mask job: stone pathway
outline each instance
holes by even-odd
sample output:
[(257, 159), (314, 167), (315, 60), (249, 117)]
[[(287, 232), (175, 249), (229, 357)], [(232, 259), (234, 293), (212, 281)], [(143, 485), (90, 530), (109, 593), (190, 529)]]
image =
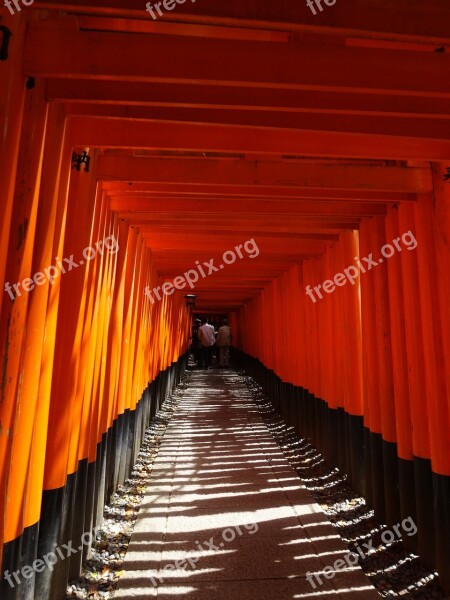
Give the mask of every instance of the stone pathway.
[[(190, 600), (279, 600), (299, 598), (340, 598), (352, 600), (375, 600), (381, 598), (359, 567), (349, 566), (342, 560), (349, 552), (333, 527), (290, 465), (264, 423), (248, 389), (234, 371), (209, 370), (192, 372), (186, 389), (164, 436), (124, 563), (115, 598), (122, 600), (157, 598), (167, 600), (183, 599)], [(337, 571), (331, 570), (336, 560), (342, 561)]]

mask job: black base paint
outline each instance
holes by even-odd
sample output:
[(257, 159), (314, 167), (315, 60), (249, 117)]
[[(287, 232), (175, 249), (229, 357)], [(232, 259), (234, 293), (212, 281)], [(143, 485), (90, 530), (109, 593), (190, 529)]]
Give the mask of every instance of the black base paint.
[(347, 472), (349, 478), (349, 482), (356, 491), (364, 497), (366, 493), (365, 484), (365, 472), (364, 465), (365, 447), (364, 424), (364, 420), (362, 416), (358, 416), (345, 413), (346, 421), (346, 450)]
[(430, 460), (415, 457), (410, 461), (398, 458), (397, 444), (383, 440), (381, 434), (371, 432), (364, 424), (363, 417), (348, 414), (341, 408), (331, 409), (324, 400), (316, 397), (306, 389), (284, 382), (271, 370), (267, 368), (258, 360), (234, 349), (233, 357), (262, 388), (263, 392), (286, 423), (294, 428), (300, 438), (305, 438), (320, 451), (328, 463), (346, 473), (353, 489), (366, 498), (368, 505), (373, 508), (377, 519), (391, 527), (409, 518), (417, 525), (418, 531), (417, 535), (402, 535), (407, 550), (418, 553), (424, 565), (439, 572), (441, 585), (450, 594), (450, 477), (433, 473)]
[(414, 457), (414, 466), (416, 510), (416, 523), (419, 531), (418, 536), (418, 552), (423, 562), (427, 567), (432, 568), (436, 565), (435, 544), (435, 536), (433, 494), (433, 476), (430, 460)]
[(450, 476), (446, 476), (432, 473), (433, 505), (433, 509), (436, 537), (436, 541), (435, 545), (436, 551), (436, 567), (440, 575), (440, 579), (443, 589), (450, 593)]
[(4, 546), (1, 575), (0, 576), (0, 598), (3, 600), (26, 600), (29, 598), (33, 598), (35, 582), (34, 574), (28, 579), (22, 575), (20, 571), (26, 566), (33, 564), (37, 552), (39, 528), (37, 524), (25, 529), (21, 537)]
[[(79, 462), (78, 469), (75, 478), (75, 483), (74, 502), (75, 500), (74, 517), (72, 520), (72, 531), (73, 539), (79, 540), (86, 530), (84, 526), (85, 521), (86, 503), (87, 479), (88, 475), (88, 460), (86, 459)], [(77, 578), (81, 570), (83, 555), (82, 551), (72, 554), (70, 558), (70, 566), (68, 576), (69, 580)]]
[(375, 517), (382, 523), (386, 523), (386, 509), (384, 492), (383, 449), (383, 440), (381, 434), (377, 433), (373, 433), (367, 429), (367, 437), (368, 443), (365, 450), (368, 451), (367, 458), (370, 463), (371, 485), (371, 498), (369, 502), (370, 506), (374, 509)]
[(401, 513), (400, 508), (399, 475), (397, 448), (397, 444), (392, 442), (382, 441), (383, 458), (384, 492), (385, 497), (386, 517), (386, 522), (389, 526), (394, 525), (400, 522)]
[[(168, 368), (160, 373), (144, 392), (135, 410), (127, 410), (116, 419), (97, 445), (96, 461), (89, 463), (87, 459), (80, 461), (76, 472), (67, 477), (66, 485), (62, 488), (43, 491), (40, 522), (25, 529), (20, 537), (4, 545), (0, 581), (0, 600), (65, 600), (67, 583), (80, 577), (82, 563), (89, 551), (89, 536), (82, 537), (85, 532), (91, 532), (95, 526), (100, 525), (103, 517), (103, 508), (119, 485), (130, 475), (140, 449), (146, 429), (165, 400), (179, 382), (187, 366), (187, 353)], [(13, 588), (3, 576), (7, 569), (11, 574), (49, 554), (54, 552), (57, 560), (52, 569), (45, 568), (28, 579), (19, 574), (20, 586), (12, 576)], [(69, 549), (76, 549), (76, 554)]]
[[(96, 464), (93, 462), (87, 464), (87, 475), (86, 490), (85, 503), (84, 526), (84, 532), (91, 532), (95, 526), (94, 519), (95, 493), (95, 482)], [(91, 546), (87, 545), (83, 547), (83, 561), (87, 558), (90, 547)]]
[[(399, 486), (400, 513), (402, 520), (411, 517), (415, 523), (417, 523), (416, 504), (415, 495), (416, 497), (414, 473), (414, 466), (413, 461), (398, 458)], [(412, 552), (418, 554), (418, 537), (417, 535), (413, 537), (405, 536), (403, 540), (405, 547)]]

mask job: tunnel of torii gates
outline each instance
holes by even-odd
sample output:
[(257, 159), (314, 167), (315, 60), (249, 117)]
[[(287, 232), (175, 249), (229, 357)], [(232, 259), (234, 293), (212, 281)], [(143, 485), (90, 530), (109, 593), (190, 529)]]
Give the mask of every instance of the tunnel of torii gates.
[[(340, 0), (315, 14), (301, 1), (200, 0), (174, 6), (154, 20), (141, 0), (18, 1), (12, 10), (2, 6), (0, 25), (0, 277), (1, 281), (0, 362), (1, 570), (15, 572), (69, 540), (78, 548), (81, 536), (101, 521), (104, 503), (129, 474), (147, 425), (185, 370), (193, 315), (197, 313), (228, 315), (233, 331), (233, 343), (246, 369), (261, 385), (299, 436), (310, 438), (331, 465), (338, 466), (365, 497), (380, 521), (391, 525), (411, 516), (418, 526), (418, 535), (404, 540), (426, 565), (439, 571), (444, 587), (450, 589), (449, 246), (450, 218), (450, 6), (448, 1)], [(63, 599), (67, 581), (78, 577), (84, 552), (34, 573), (13, 589), (2, 577), (1, 598)], [(182, 275), (196, 269), (198, 280), (192, 289)], [(187, 293), (197, 294), (195, 312), (186, 302)]]

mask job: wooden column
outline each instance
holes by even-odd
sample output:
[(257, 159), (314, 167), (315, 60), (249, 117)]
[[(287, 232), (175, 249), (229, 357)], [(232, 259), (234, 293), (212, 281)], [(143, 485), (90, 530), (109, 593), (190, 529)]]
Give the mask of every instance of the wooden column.
[[(29, 458), (36, 407), (37, 395), (24, 377), (33, 376), (32, 386), (38, 382), (41, 348), (39, 337), (34, 337), (34, 331), (27, 328), (30, 295), (34, 286), (33, 255), (35, 243), (47, 115), (47, 105), (44, 99), (42, 84), (28, 92), (23, 114), (23, 130), (20, 143), (17, 174), (14, 191), (14, 209), (12, 215), (5, 275), (6, 281), (0, 325), (1, 362), (4, 366), (2, 377), (2, 398), (0, 412), (2, 431), (0, 438), (0, 508), (5, 516), (0, 527), (1, 540), (7, 544), (4, 557), (5, 569), (13, 566), (29, 564), (35, 555), (36, 531), (33, 527), (26, 530), (25, 507)], [(31, 318), (34, 325), (44, 316), (33, 312)], [(32, 586), (32, 582), (28, 581), (23, 586)]]
[(14, 202), (14, 191), (16, 179), (23, 115), (23, 111), (26, 93), (26, 79), (23, 74), (22, 67), (24, 40), (26, 21), (22, 15), (8, 15), (5, 10), (0, 23), (10, 33), (8, 53), (8, 59), (0, 62), (0, 198), (0, 282), (2, 289), (2, 293), (0, 297), (0, 312), (7, 297), (3, 293), (13, 206)]
[(418, 253), (420, 249), (421, 239), (417, 237), (417, 226), (414, 206), (404, 203), (399, 206), (399, 236), (403, 237), (410, 232), (418, 241), (417, 251), (402, 250), (401, 255), (402, 277), (406, 342), (406, 352), (408, 367), (408, 382), (410, 401), (416, 499), (416, 521), (419, 529), (418, 538), (418, 551), (423, 560), (430, 566), (434, 563), (434, 527), (433, 516), (429, 508), (432, 503), (432, 479), (430, 465), (430, 440), (429, 417), (424, 366), (423, 324), (420, 301), (420, 286), (418, 262)]

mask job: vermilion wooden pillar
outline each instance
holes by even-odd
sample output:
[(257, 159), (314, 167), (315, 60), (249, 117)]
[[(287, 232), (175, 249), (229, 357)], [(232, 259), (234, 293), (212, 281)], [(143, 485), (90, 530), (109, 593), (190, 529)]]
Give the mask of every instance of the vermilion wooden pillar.
[(293, 382), (296, 386), (305, 387), (306, 380), (305, 371), (305, 353), (304, 349), (305, 345), (304, 317), (305, 311), (305, 299), (303, 293), (302, 279), (303, 275), (302, 263), (292, 268), (293, 280), (293, 287), (294, 291), (293, 298), (292, 317), (294, 320), (294, 331), (298, 332), (298, 336), (294, 337), (294, 343), (295, 351), (292, 364), (293, 371)]
[(450, 243), (448, 235), (450, 228), (450, 184), (444, 181), (444, 167), (437, 165), (433, 166), (434, 189), (434, 197), (425, 197), (416, 208), (420, 222), (417, 233), (426, 240), (427, 252), (425, 256), (419, 255), (419, 269), (425, 284), (430, 286), (422, 292), (422, 311), (427, 333), (426, 347), (429, 352), (426, 357), (426, 383), (432, 394), (429, 405), (431, 430), (436, 433), (431, 441), (433, 471), (446, 476), (450, 476), (450, 454), (448, 450), (448, 442), (450, 438), (450, 381), (448, 375), (450, 371), (450, 340), (447, 334), (450, 329), (450, 316), (448, 308), (448, 300), (450, 293)]
[(436, 553), (436, 564), (445, 589), (450, 589), (450, 454), (448, 448), (450, 436), (450, 340), (450, 313), (448, 309), (448, 302), (450, 295), (450, 243), (449, 239), (450, 223), (450, 184), (444, 180), (448, 167), (447, 165), (432, 165), (434, 188), (433, 198), (424, 198), (417, 207), (418, 217), (421, 221), (418, 230), (426, 245), (427, 252), (419, 262), (419, 271), (424, 279), (421, 291), (423, 321), (426, 327), (426, 382), (430, 415), (433, 494), (433, 509), (436, 537), (435, 545)]
[[(322, 422), (324, 445), (324, 454), (331, 465), (338, 466), (338, 456), (339, 450), (337, 433), (338, 427), (336, 371), (336, 362), (335, 358), (339, 353), (336, 347), (337, 327), (335, 320), (336, 305), (337, 297), (333, 295), (324, 294), (324, 298), (315, 306), (321, 311), (320, 328), (320, 366), (323, 370), (321, 377), (322, 384), (320, 394), (320, 398), (325, 401), (322, 407)], [(334, 276), (333, 256), (336, 248), (335, 244), (330, 244), (321, 260), (322, 264), (322, 281), (326, 281)]]
[[(26, 528), (38, 528), (40, 518), (49, 404), (49, 356), (53, 353), (54, 341), (51, 324), (56, 322), (51, 313), (56, 313), (58, 303), (55, 298), (53, 303), (49, 301), (51, 285), (48, 280), (42, 281), (30, 292), (26, 326), (27, 334), (21, 368), (22, 394), (29, 404), (26, 411), (30, 416), (34, 415), (31, 438), (29, 442), (24, 439), (21, 444), (21, 453), (25, 454), (28, 468), (23, 468), (27, 478), (27, 486), (24, 522)], [(55, 256), (58, 256), (58, 245), (54, 242), (59, 238), (66, 201), (70, 159), (70, 152), (65, 143), (64, 132), (64, 115), (59, 107), (53, 106), (49, 112), (36, 229), (36, 241), (34, 251), (32, 273), (45, 273), (46, 268), (55, 263)], [(30, 578), (27, 586), (31, 590), (34, 585), (34, 579)], [(34, 552), (37, 552), (37, 534), (34, 539)], [(29, 434), (24, 426), (24, 433)]]
[(406, 345), (406, 353), (408, 364), (408, 378), (410, 399), (416, 499), (416, 510), (417, 524), (419, 528), (418, 541), (418, 551), (425, 563), (430, 566), (434, 564), (434, 521), (432, 513), (429, 508), (432, 503), (432, 480), (430, 464), (430, 433), (428, 403), (424, 366), (424, 336), (420, 296), (421, 282), (419, 276), (418, 260), (417, 255), (420, 251), (421, 239), (417, 237), (417, 227), (414, 206), (404, 203), (399, 206), (399, 228), (401, 237), (410, 232), (416, 237), (418, 244), (417, 251), (402, 250), (401, 254), (402, 276)]
[[(125, 272), (127, 256), (125, 251), (118, 252), (116, 267), (111, 311), (112, 321), (109, 331), (109, 336), (111, 352), (108, 364), (111, 376), (106, 378), (109, 383), (109, 406), (108, 425), (112, 424), (113, 429), (110, 441), (114, 455), (111, 460), (113, 467), (109, 475), (109, 484), (106, 491), (110, 492), (116, 488), (119, 482), (119, 470), (121, 445), (120, 440), (122, 435), (121, 424), (118, 419), (119, 415), (119, 370), (122, 344), (123, 324), (123, 308), (125, 289)], [(117, 238), (119, 246), (125, 247), (128, 235), (128, 225), (122, 218), (118, 223)], [(92, 525), (92, 515), (90, 515), (85, 527), (87, 531)], [(105, 392), (108, 393), (108, 384)], [(148, 363), (151, 364), (151, 356)]]
[[(120, 283), (119, 273), (121, 273), (123, 262), (122, 256), (125, 253), (117, 252), (117, 254), (110, 258), (110, 276), (106, 293), (108, 294), (107, 305), (110, 326), (106, 323), (104, 327), (103, 350), (102, 359), (104, 366), (103, 388), (101, 392), (103, 399), (99, 423), (99, 438), (107, 435), (107, 449), (104, 497), (109, 498), (113, 488), (112, 482), (114, 477), (113, 460), (111, 454), (116, 449), (112, 438), (115, 418), (114, 410), (115, 406), (115, 391), (118, 355), (115, 338), (117, 331), (117, 326), (115, 322), (117, 303), (117, 287)], [(119, 218), (115, 215), (111, 215), (109, 230), (105, 234), (114, 236), (118, 243), (119, 247), (122, 240), (120, 235)]]
[(374, 316), (374, 323), (376, 339), (376, 355), (379, 386), (379, 394), (378, 401), (380, 408), (382, 432), (382, 448), (383, 482), (385, 505), (385, 522), (390, 525), (395, 525), (398, 521), (400, 514), (400, 508), (398, 488), (398, 474), (396, 422), (392, 364), (391, 327), (390, 320), (387, 263), (390, 259), (389, 255), (395, 253), (396, 249), (386, 237), (384, 217), (376, 217), (371, 221), (372, 231), (371, 240), (373, 256), (378, 263), (376, 267), (372, 267), (371, 271), (362, 275), (363, 278), (372, 276), (374, 281), (374, 297), (376, 314)]
[[(47, 105), (43, 97), (43, 84), (28, 92), (23, 115), (23, 132), (21, 137), (17, 177), (14, 192), (14, 210), (11, 221), (12, 232), (10, 236), (5, 277), (9, 290), (4, 302), (0, 325), (1, 360), (4, 365), (0, 417), (4, 434), (0, 439), (1, 490), (0, 499), (5, 517), (1, 527), (2, 540), (8, 544), (4, 550), (4, 567), (9, 569), (13, 566), (30, 564), (35, 558), (37, 527), (28, 527), (25, 518), (25, 505), (29, 459), (37, 397), (35, 390), (31, 390), (23, 377), (30, 374), (40, 363), (41, 346), (33, 331), (27, 328), (28, 311), (33, 285), (33, 259), (47, 115)], [(24, 591), (32, 588), (33, 582), (28, 580), (23, 586)], [(13, 592), (5, 586), (6, 599)], [(31, 319), (36, 324), (34, 312)]]
[[(360, 493), (365, 493), (364, 453), (363, 392), (362, 367), (362, 341), (360, 295), (360, 279), (358, 278), (353, 285), (347, 284), (333, 292), (338, 295), (339, 320), (341, 328), (341, 339), (340, 343), (342, 364), (341, 373), (343, 404), (345, 411), (345, 432), (342, 437), (346, 440), (346, 471), (349, 475), (350, 484)], [(355, 258), (359, 253), (359, 236), (357, 231), (344, 231), (340, 235), (339, 253), (336, 264), (336, 273), (342, 272), (342, 268), (354, 264)]]
[(306, 286), (313, 284), (311, 265), (311, 260), (301, 262), (300, 278), (299, 282), (300, 286), (300, 295), (302, 299), (301, 306), (303, 309), (303, 338), (302, 348), (304, 371), (304, 378), (301, 384), (304, 389), (304, 397), (306, 405), (305, 409), (307, 422), (305, 431), (303, 435), (314, 441), (316, 437), (315, 430), (315, 406), (314, 395), (318, 393), (315, 387), (315, 379), (314, 375), (316, 346), (315, 335), (315, 323), (316, 311), (312, 301), (306, 294)]
[[(130, 351), (128, 359), (128, 369), (130, 376), (128, 383), (128, 390), (127, 395), (130, 399), (129, 409), (134, 412), (137, 402), (141, 395), (142, 390), (137, 390), (138, 373), (136, 366), (136, 354), (139, 334), (138, 327), (142, 307), (145, 297), (143, 291), (142, 268), (143, 259), (145, 255), (144, 248), (144, 241), (141, 234), (138, 232), (134, 257), (135, 261), (134, 268), (133, 295), (131, 322)], [(164, 366), (171, 361), (172, 339), (167, 331), (169, 340), (165, 347), (167, 353), (164, 359)], [(168, 313), (170, 312), (171, 304), (167, 296), (163, 299), (167, 302)], [(168, 315), (168, 320), (170, 323), (170, 316)], [(164, 306), (162, 302), (160, 306)]]
[[(135, 251), (137, 243), (137, 231), (133, 228), (129, 229), (127, 245), (126, 247), (127, 255), (125, 282), (124, 314), (122, 343), (120, 365), (119, 388), (118, 399), (118, 415), (124, 414), (126, 420), (129, 416), (129, 407), (130, 399), (127, 395), (128, 389), (128, 379), (130, 374), (127, 368), (129, 363), (132, 324), (133, 308), (133, 291), (134, 271)], [(124, 458), (121, 459), (121, 469), (119, 475), (119, 483), (123, 483), (125, 472), (125, 465)]]
[[(61, 107), (50, 106), (48, 125), (47, 143), (44, 160), (38, 219), (39, 239), (43, 241), (36, 250), (36, 272), (55, 263), (55, 257), (63, 257), (63, 250), (71, 158), (71, 149), (66, 136), (65, 117)], [(58, 314), (60, 277), (52, 285), (48, 283), (33, 292), (40, 296), (40, 302), (46, 305), (46, 314), (38, 390), (38, 401), (33, 433), (33, 442), (30, 462), (33, 466), (29, 476), (29, 489), (33, 491), (28, 497), (30, 522), (36, 522), (40, 520), (45, 464), (50, 401)]]
[[(402, 277), (402, 266), (401, 253), (397, 250), (387, 262), (389, 304), (391, 333), (393, 384), (395, 404), (395, 422), (397, 438), (397, 445), (399, 484), (400, 514), (402, 519), (410, 518), (416, 519), (415, 491), (414, 479), (410, 400), (404, 310), (404, 291)], [(389, 208), (385, 223), (386, 237), (387, 241), (398, 240), (400, 232), (398, 218), (398, 206)], [(404, 542), (412, 550), (417, 550), (417, 537), (405, 536)]]
[[(378, 518), (385, 519), (385, 509), (382, 446), (382, 423), (380, 401), (380, 383), (378, 375), (377, 334), (375, 291), (374, 273), (367, 272), (361, 275), (362, 348), (363, 366), (364, 414), (365, 434), (366, 496), (368, 503), (373, 507)], [(374, 250), (372, 235), (372, 219), (364, 219), (361, 224), (360, 231), (360, 248), (359, 255), (361, 262), (363, 257), (368, 257)]]
[[(110, 253), (105, 249), (100, 252), (95, 250), (97, 243), (105, 239), (105, 223), (109, 218), (106, 199), (98, 189), (90, 191), (94, 197), (95, 213), (90, 234), (89, 247), (94, 249), (95, 255), (85, 275), (85, 292), (82, 303), (84, 310), (79, 317), (79, 325), (81, 342), (78, 353), (78, 370), (75, 397), (72, 402), (74, 407), (73, 418), (77, 426), (72, 428), (68, 462), (68, 476), (75, 479), (74, 499), (80, 509), (72, 521), (72, 535), (74, 539), (79, 540), (84, 531), (90, 530), (86, 523), (97, 522), (95, 504), (101, 494), (99, 490), (104, 484), (104, 479), (99, 472), (100, 466), (105, 459), (104, 449), (102, 445), (97, 446), (98, 439), (99, 401), (98, 390), (100, 386), (99, 365), (101, 361), (99, 354), (104, 351), (102, 342), (104, 319), (109, 320), (109, 311), (107, 307), (101, 307), (101, 301), (104, 294), (108, 293), (110, 288), (109, 281), (104, 279), (105, 265), (109, 263)], [(70, 563), (69, 578), (78, 578), (81, 566), (81, 552)], [(96, 449), (93, 460), (89, 451), (92, 444)], [(95, 471), (91, 465), (97, 459)], [(83, 500), (89, 497), (89, 504)]]
[[(90, 172), (72, 170), (66, 220), (65, 236), (62, 259), (72, 257), (78, 265), (62, 275), (59, 283), (60, 287), (59, 311), (57, 324), (54, 372), (52, 380), (51, 400), (49, 418), (49, 428), (54, 434), (48, 438), (44, 482), (44, 493), (39, 545), (39, 555), (44, 555), (51, 551), (55, 543), (66, 543), (71, 539), (75, 477), (68, 477), (70, 444), (76, 429), (80, 427), (80, 423), (74, 423), (73, 418), (75, 407), (82, 327), (84, 317), (85, 295), (85, 278), (89, 263), (79, 264), (83, 250), (90, 245), (94, 206), (93, 198), (95, 181), (95, 153), (93, 153), (93, 161)], [(37, 576), (37, 593), (44, 597), (60, 593), (66, 583), (67, 563), (62, 563), (51, 573), (45, 571)]]
[(0, 282), (2, 289), (2, 293), (0, 297), (0, 312), (6, 297), (3, 292), (14, 196), (14, 189), (16, 178), (18, 157), (26, 89), (26, 80), (22, 72), (22, 64), (24, 40), (26, 23), (23, 15), (14, 15), (6, 14), (6, 9), (2, 15), (1, 25), (7, 28), (11, 34), (9, 45), (8, 60), (0, 61), (0, 160)]
[[(128, 400), (126, 404), (126, 411), (128, 411), (129, 425), (131, 431), (134, 431), (136, 424), (136, 407), (142, 393), (142, 388), (138, 393), (136, 384), (138, 375), (136, 368), (136, 349), (138, 336), (137, 325), (138, 327), (140, 309), (145, 298), (143, 288), (142, 274), (143, 242), (142, 235), (136, 231), (133, 272), (132, 295), (131, 301), (129, 306), (131, 313), (130, 326), (129, 349), (128, 359), (126, 364), (126, 368), (128, 372), (126, 396)], [(125, 466), (127, 473), (132, 468), (133, 462), (133, 449), (131, 444), (129, 444), (125, 458), (126, 459)], [(161, 361), (162, 368), (166, 367), (168, 360), (167, 355)], [(171, 341), (167, 341), (166, 351), (171, 345)], [(166, 328), (165, 340), (170, 339)], [(168, 301), (167, 297), (163, 300)]]

